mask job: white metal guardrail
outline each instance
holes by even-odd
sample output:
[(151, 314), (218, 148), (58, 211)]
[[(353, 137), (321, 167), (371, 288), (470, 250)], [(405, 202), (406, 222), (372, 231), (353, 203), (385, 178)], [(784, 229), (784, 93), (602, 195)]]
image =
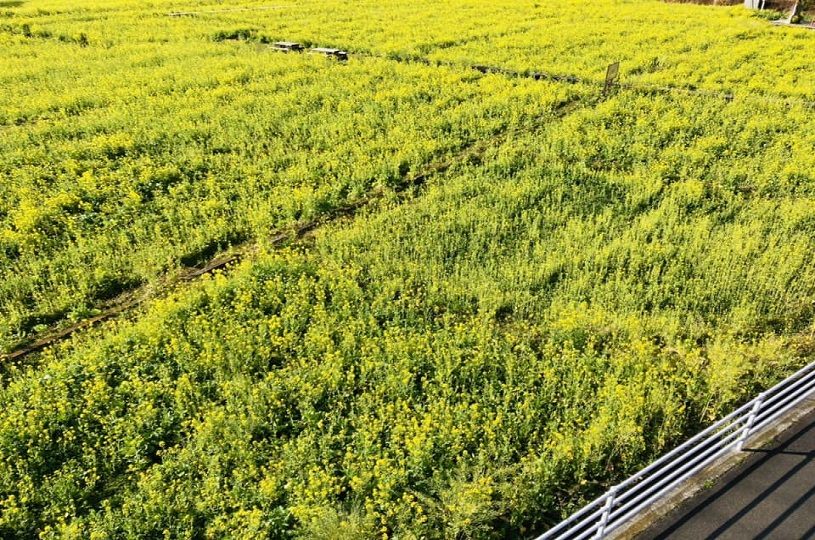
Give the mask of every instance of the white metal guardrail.
[(631, 520), (635, 516), (685, 481), (728, 453), (741, 451), (746, 441), (752, 436), (764, 430), (783, 414), (810, 396), (815, 390), (815, 363), (812, 363), (731, 413), (607, 492), (540, 536), (536, 540), (566, 540), (603, 539)]

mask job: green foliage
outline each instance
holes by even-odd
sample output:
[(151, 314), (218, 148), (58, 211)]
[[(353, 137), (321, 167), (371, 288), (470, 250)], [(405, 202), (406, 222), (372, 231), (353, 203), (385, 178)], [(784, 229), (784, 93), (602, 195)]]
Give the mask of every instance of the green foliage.
[[(431, 162), (447, 159), (467, 144), (531, 122), (577, 91), (494, 77), (473, 78), (470, 73), (374, 60), (339, 65), (314, 56), (285, 55), (243, 49), (224, 51), (222, 44), (180, 43), (158, 56), (131, 45), (84, 53), (89, 73), (75, 72), (76, 59), (45, 45), (28, 54), (51, 54), (58, 73), (50, 76), (44, 66), (36, 77), (49, 77), (52, 89), (5, 102), (5, 126), (0, 133), (0, 174), (3, 178), (0, 213), (0, 345), (7, 349), (31, 331), (35, 321), (85, 312), (130, 284), (153, 282), (179, 266), (198, 264), (231, 244), (266, 239), (276, 229), (311, 220), (377, 191), (398, 188)], [(21, 64), (17, 76), (22, 78), (30, 67)], [(93, 59), (97, 53), (116, 62)]]
[[(620, 11), (592, 24), (586, 6), (490, 2), (323, 2), (284, 9), (168, 17), (165, 12), (189, 5), (111, 0), (85, 7), (72, 0), (43, 0), (10, 8), (8, 24), (24, 31), (1, 31), (3, 87), (25, 83), (35, 91), (14, 94), (0, 106), (0, 339), (5, 348), (31, 329), (85, 314), (122, 292), (144, 284), (158, 288), (177, 266), (198, 264), (233, 243), (256, 242), (259, 252), (241, 265), (174, 289), (129, 316), (83, 333), (23, 364), (3, 364), (0, 399), (0, 538), (498, 538), (531, 536), (812, 357), (815, 296), (815, 160), (808, 105), (790, 97), (812, 97), (813, 86), (803, 72), (770, 86), (765, 50), (812, 45), (803, 34), (768, 29), (742, 9), (668, 5), (652, 1), (602, 2)], [(654, 84), (693, 73), (687, 84), (735, 91), (732, 101), (709, 95), (628, 90), (598, 102), (599, 88), (479, 73), (462, 66), (474, 60), (524, 71), (542, 67), (591, 78), (613, 53), (631, 59), (629, 75)], [(285, 38), (373, 53), (342, 64), (312, 55), (273, 54), (259, 44)], [(264, 241), (272, 231), (313, 219), (324, 221), (304, 245), (271, 251)], [(733, 42), (744, 46), (741, 71), (709, 59)], [(329, 223), (330, 212), (376, 193), (381, 197), (353, 216)], [(424, 185), (396, 196), (403, 183), (428, 169)], [(87, 47), (53, 37), (84, 34)], [(410, 61), (427, 55), (448, 65)]]
[(213, 35), (213, 40), (217, 42), (229, 40), (247, 40), (254, 39), (257, 35), (257, 30), (249, 28), (238, 28), (240, 29), (228, 30), (220, 30)]

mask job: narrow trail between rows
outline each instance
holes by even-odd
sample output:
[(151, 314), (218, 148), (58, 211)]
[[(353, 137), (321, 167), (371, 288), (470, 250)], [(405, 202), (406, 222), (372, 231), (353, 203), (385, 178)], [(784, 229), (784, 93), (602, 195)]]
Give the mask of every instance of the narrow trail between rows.
[[(371, 58), (409, 64), (419, 64), (431, 67), (443, 67), (453, 69), (474, 70), (484, 74), (497, 74), (509, 77), (526, 78), (567, 84), (603, 87), (604, 81), (602, 77), (590, 78), (567, 73), (557, 73), (545, 70), (531, 68), (520, 70), (490, 64), (434, 59), (421, 55), (384, 53), (367, 50), (343, 49), (353, 58)], [(625, 90), (646, 95), (662, 94), (667, 95), (678, 94), (731, 102), (737, 99), (748, 102), (792, 106), (799, 106), (809, 109), (815, 109), (815, 100), (805, 98), (758, 92), (743, 92), (738, 94), (721, 90), (701, 88), (693, 85), (687, 86), (672, 84), (655, 84), (636, 81), (615, 82), (614, 87), (619, 90)], [(501, 33), (472, 36), (453, 42), (433, 45), (434, 50), (448, 49), (475, 41), (514, 34), (519, 32), (501, 32)], [(339, 48), (332, 45), (319, 45), (323, 48)], [(265, 37), (270, 41), (286, 41), (281, 39)]]
[(261, 247), (276, 249), (293, 244), (306, 238), (322, 227), (343, 218), (352, 218), (361, 210), (394, 193), (403, 196), (401, 203), (419, 196), (410, 192), (421, 187), (432, 177), (444, 173), (454, 165), (482, 155), (491, 147), (502, 144), (511, 137), (560, 120), (584, 105), (593, 106), (597, 101), (575, 97), (562, 102), (531, 120), (531, 126), (517, 126), (504, 129), (487, 139), (470, 142), (451, 156), (431, 163), (415, 174), (408, 174), (394, 187), (387, 191), (377, 188), (358, 200), (336, 208), (315, 219), (275, 231), (267, 239), (257, 239), (239, 245), (219, 254), (200, 266), (183, 268), (175, 274), (167, 275), (159, 280), (125, 292), (113, 300), (98, 308), (100, 313), (67, 326), (57, 324), (45, 331), (22, 342), (15, 349), (0, 355), (0, 361), (16, 361), (70, 338), (73, 334), (134, 310), (148, 301), (158, 299), (170, 292), (179, 285), (193, 282), (199, 278), (219, 270), (223, 270), (259, 252)]
[[(382, 198), (387, 193), (380, 188), (374, 190), (357, 201), (338, 207), (313, 220), (277, 230), (268, 239), (257, 239), (239, 245), (219, 254), (201, 266), (185, 267), (154, 282), (124, 292), (116, 298), (97, 307), (98, 314), (66, 326), (63, 321), (40, 333), (22, 341), (11, 351), (0, 354), (0, 361), (19, 360), (68, 338), (77, 332), (131, 311), (150, 300), (159, 298), (178, 285), (192, 282), (217, 270), (222, 270), (257, 253), (261, 246), (274, 249), (297, 242), (324, 225), (351, 216)], [(541, 71), (522, 71), (489, 65), (444, 61), (435, 61), (425, 57), (390, 55), (367, 51), (352, 51), (352, 57), (386, 60), (402, 63), (410, 63), (449, 69), (473, 70), (486, 74), (534, 79), (597, 88), (597, 95), (590, 93), (561, 103), (532, 121), (532, 127), (523, 128), (524, 132), (536, 128), (543, 123), (557, 121), (567, 116), (581, 106), (594, 106), (602, 100), (602, 82), (565, 74), (548, 73)], [(482, 154), (489, 148), (516, 134), (520, 128), (505, 129), (484, 140), (471, 142), (450, 157), (429, 164), (416, 174), (406, 176), (391, 191), (400, 195), (421, 186), (431, 177), (444, 172), (455, 164)], [(731, 101), (735, 97), (729, 93), (677, 87), (624, 83), (616, 85), (617, 89), (650, 94), (678, 93)], [(747, 99), (754, 99), (815, 107), (815, 102), (800, 99), (750, 95)]]

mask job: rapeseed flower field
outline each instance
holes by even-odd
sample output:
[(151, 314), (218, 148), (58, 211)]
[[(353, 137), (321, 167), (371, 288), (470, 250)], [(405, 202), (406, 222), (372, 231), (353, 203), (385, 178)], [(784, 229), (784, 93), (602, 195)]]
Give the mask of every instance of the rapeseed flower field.
[[(778, 27), (745, 8), (666, 3), (652, 0), (495, 1), (382, 1), (0, 0), (0, 353), (0, 534), (1, 538), (530, 538), (693, 433), (807, 362), (815, 355), (815, 31)], [(283, 40), (348, 51), (348, 61), (303, 52), (277, 53), (269, 45)], [(192, 281), (177, 279), (234, 248), (245, 257)], [(136, 295), (146, 300), (98, 325), (70, 330)], [(606, 67), (620, 61), (621, 83), (604, 93)], [(30, 355), (13, 355), (28, 342), (63, 332)]]

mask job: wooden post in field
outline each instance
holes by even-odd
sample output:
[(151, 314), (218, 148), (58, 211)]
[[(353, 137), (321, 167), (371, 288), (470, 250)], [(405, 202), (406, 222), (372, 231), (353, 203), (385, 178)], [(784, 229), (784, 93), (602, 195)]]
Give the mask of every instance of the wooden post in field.
[(603, 95), (608, 95), (611, 89), (618, 84), (619, 80), (619, 74), (620, 62), (618, 61), (609, 65), (606, 72), (605, 84), (603, 92)]
[(793, 7), (786, 22), (788, 23), (786, 24), (792, 24), (793, 22), (797, 22), (796, 19), (798, 17), (799, 11), (799, 7), (800, 2), (796, 2)]

